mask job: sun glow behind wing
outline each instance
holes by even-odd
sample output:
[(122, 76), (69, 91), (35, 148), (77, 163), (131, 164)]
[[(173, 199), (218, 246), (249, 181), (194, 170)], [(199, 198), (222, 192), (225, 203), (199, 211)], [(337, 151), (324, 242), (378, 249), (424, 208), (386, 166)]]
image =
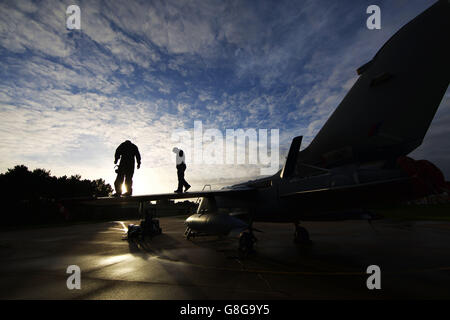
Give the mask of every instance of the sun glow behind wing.
[(176, 170), (171, 168), (165, 167), (160, 168), (142, 168), (135, 171), (133, 178), (133, 195), (141, 195), (157, 193), (162, 193), (173, 192), (176, 188), (177, 178), (176, 174)]

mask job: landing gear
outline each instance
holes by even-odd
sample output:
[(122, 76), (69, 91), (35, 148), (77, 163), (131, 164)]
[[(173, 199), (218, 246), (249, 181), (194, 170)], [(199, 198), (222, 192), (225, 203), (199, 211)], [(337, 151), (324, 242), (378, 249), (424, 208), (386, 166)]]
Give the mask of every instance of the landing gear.
[(257, 240), (256, 238), (251, 231), (242, 232), (239, 240), (239, 252), (243, 254), (243, 255), (247, 255), (253, 251), (254, 249), (253, 250), (254, 245)]
[(311, 242), (308, 231), (303, 227), (299, 225), (298, 221), (295, 225), (294, 242), (298, 244), (310, 244)]
[(144, 216), (144, 220), (141, 220), (140, 225), (136, 225), (132, 224), (128, 226), (127, 239), (137, 239), (144, 240), (146, 236), (153, 237), (153, 236), (162, 234), (162, 230), (159, 224), (159, 220), (154, 217), (155, 211), (145, 207), (145, 203), (141, 202), (138, 209), (140, 214)]
[(155, 219), (147, 219), (142, 221), (141, 221), (140, 225), (136, 225), (132, 224), (128, 225), (127, 239), (137, 239), (144, 240), (146, 236), (153, 237), (153, 236), (162, 234), (162, 230), (159, 225), (159, 220)]
[(150, 216), (151, 217), (146, 217), (145, 221), (141, 221), (141, 224), (142, 234), (144, 237), (147, 236), (153, 237), (153, 236), (162, 234), (162, 230), (159, 224), (159, 220), (155, 219)]

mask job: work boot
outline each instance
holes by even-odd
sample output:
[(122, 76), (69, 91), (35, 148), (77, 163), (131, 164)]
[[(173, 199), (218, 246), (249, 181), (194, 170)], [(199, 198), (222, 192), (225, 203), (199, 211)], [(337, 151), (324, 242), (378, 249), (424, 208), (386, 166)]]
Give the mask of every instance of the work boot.
[(132, 193), (131, 192), (127, 192), (123, 194), (124, 197), (128, 197), (132, 195)]
[(190, 189), (191, 185), (189, 185), (186, 187), (185, 188), (184, 192), (186, 192)]
[(174, 193), (181, 193), (184, 191), (180, 190), (175, 190)]

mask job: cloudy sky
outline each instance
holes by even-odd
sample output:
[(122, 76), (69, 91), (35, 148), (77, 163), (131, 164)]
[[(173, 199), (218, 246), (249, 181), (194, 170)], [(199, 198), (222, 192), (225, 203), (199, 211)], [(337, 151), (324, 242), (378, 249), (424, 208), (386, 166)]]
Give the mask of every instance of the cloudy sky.
[[(18, 164), (48, 169), (55, 175), (81, 174), (85, 178), (103, 178), (112, 184), (114, 180), (113, 159), (115, 148), (127, 138), (138, 145), (142, 155), (142, 168), (135, 173), (135, 194), (172, 191), (176, 187), (172, 134), (181, 129), (192, 130), (196, 121), (202, 121), (203, 129), (215, 128), (224, 133), (226, 129), (279, 129), (280, 145), (280, 158), (284, 159), (291, 137), (304, 134), (304, 146), (308, 144), (356, 80), (356, 69), (371, 59), (383, 43), (398, 29), (433, 3), (425, 0), (356, 1), (246, 1), (203, 0), (181, 1), (7, 1), (1, 0), (0, 9), (0, 173)], [(448, 89), (422, 146), (413, 153), (413, 157), (433, 160), (450, 179), (450, 94)], [(187, 180), (198, 190), (207, 182), (216, 186), (239, 179), (253, 178), (260, 173), (258, 165), (205, 165), (188, 163)], [(81, 10), (81, 30), (67, 30), (66, 25), (66, 9), (71, 4), (78, 4)], [(381, 30), (368, 30), (366, 26), (366, 7), (376, 3), (381, 9)]]

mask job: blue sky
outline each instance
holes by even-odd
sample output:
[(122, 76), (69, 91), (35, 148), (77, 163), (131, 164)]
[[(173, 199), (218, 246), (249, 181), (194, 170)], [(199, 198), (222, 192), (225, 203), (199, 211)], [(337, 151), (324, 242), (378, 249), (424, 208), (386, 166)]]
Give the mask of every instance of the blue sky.
[[(304, 147), (308, 144), (355, 81), (357, 68), (371, 59), (384, 42), (399, 28), (433, 3), (425, 0), (357, 1), (206, 1), (130, 1), (0, 1), (0, 172), (22, 163), (30, 168), (43, 167), (58, 175), (78, 173), (87, 178), (105, 178), (110, 184), (114, 181), (113, 162), (114, 150), (120, 142), (130, 139), (139, 146), (143, 160), (142, 169), (135, 174), (135, 193), (172, 191), (176, 184), (171, 135), (177, 128), (193, 129), (195, 119), (202, 121), (204, 129), (216, 128), (222, 131), (231, 128), (280, 129), (280, 157), (284, 159), (291, 137), (304, 134)], [(411, 155), (433, 161), (450, 177), (450, 144), (449, 139), (450, 95), (448, 90), (423, 144)], [(237, 180), (255, 177), (259, 171), (255, 165), (227, 165), (221, 166), (188, 164), (187, 178), (197, 189), (209, 182), (216, 186)], [(71, 4), (78, 4), (81, 10), (81, 30), (66, 30), (66, 8)], [(366, 7), (376, 3), (381, 9), (381, 30), (367, 30), (366, 25)]]

